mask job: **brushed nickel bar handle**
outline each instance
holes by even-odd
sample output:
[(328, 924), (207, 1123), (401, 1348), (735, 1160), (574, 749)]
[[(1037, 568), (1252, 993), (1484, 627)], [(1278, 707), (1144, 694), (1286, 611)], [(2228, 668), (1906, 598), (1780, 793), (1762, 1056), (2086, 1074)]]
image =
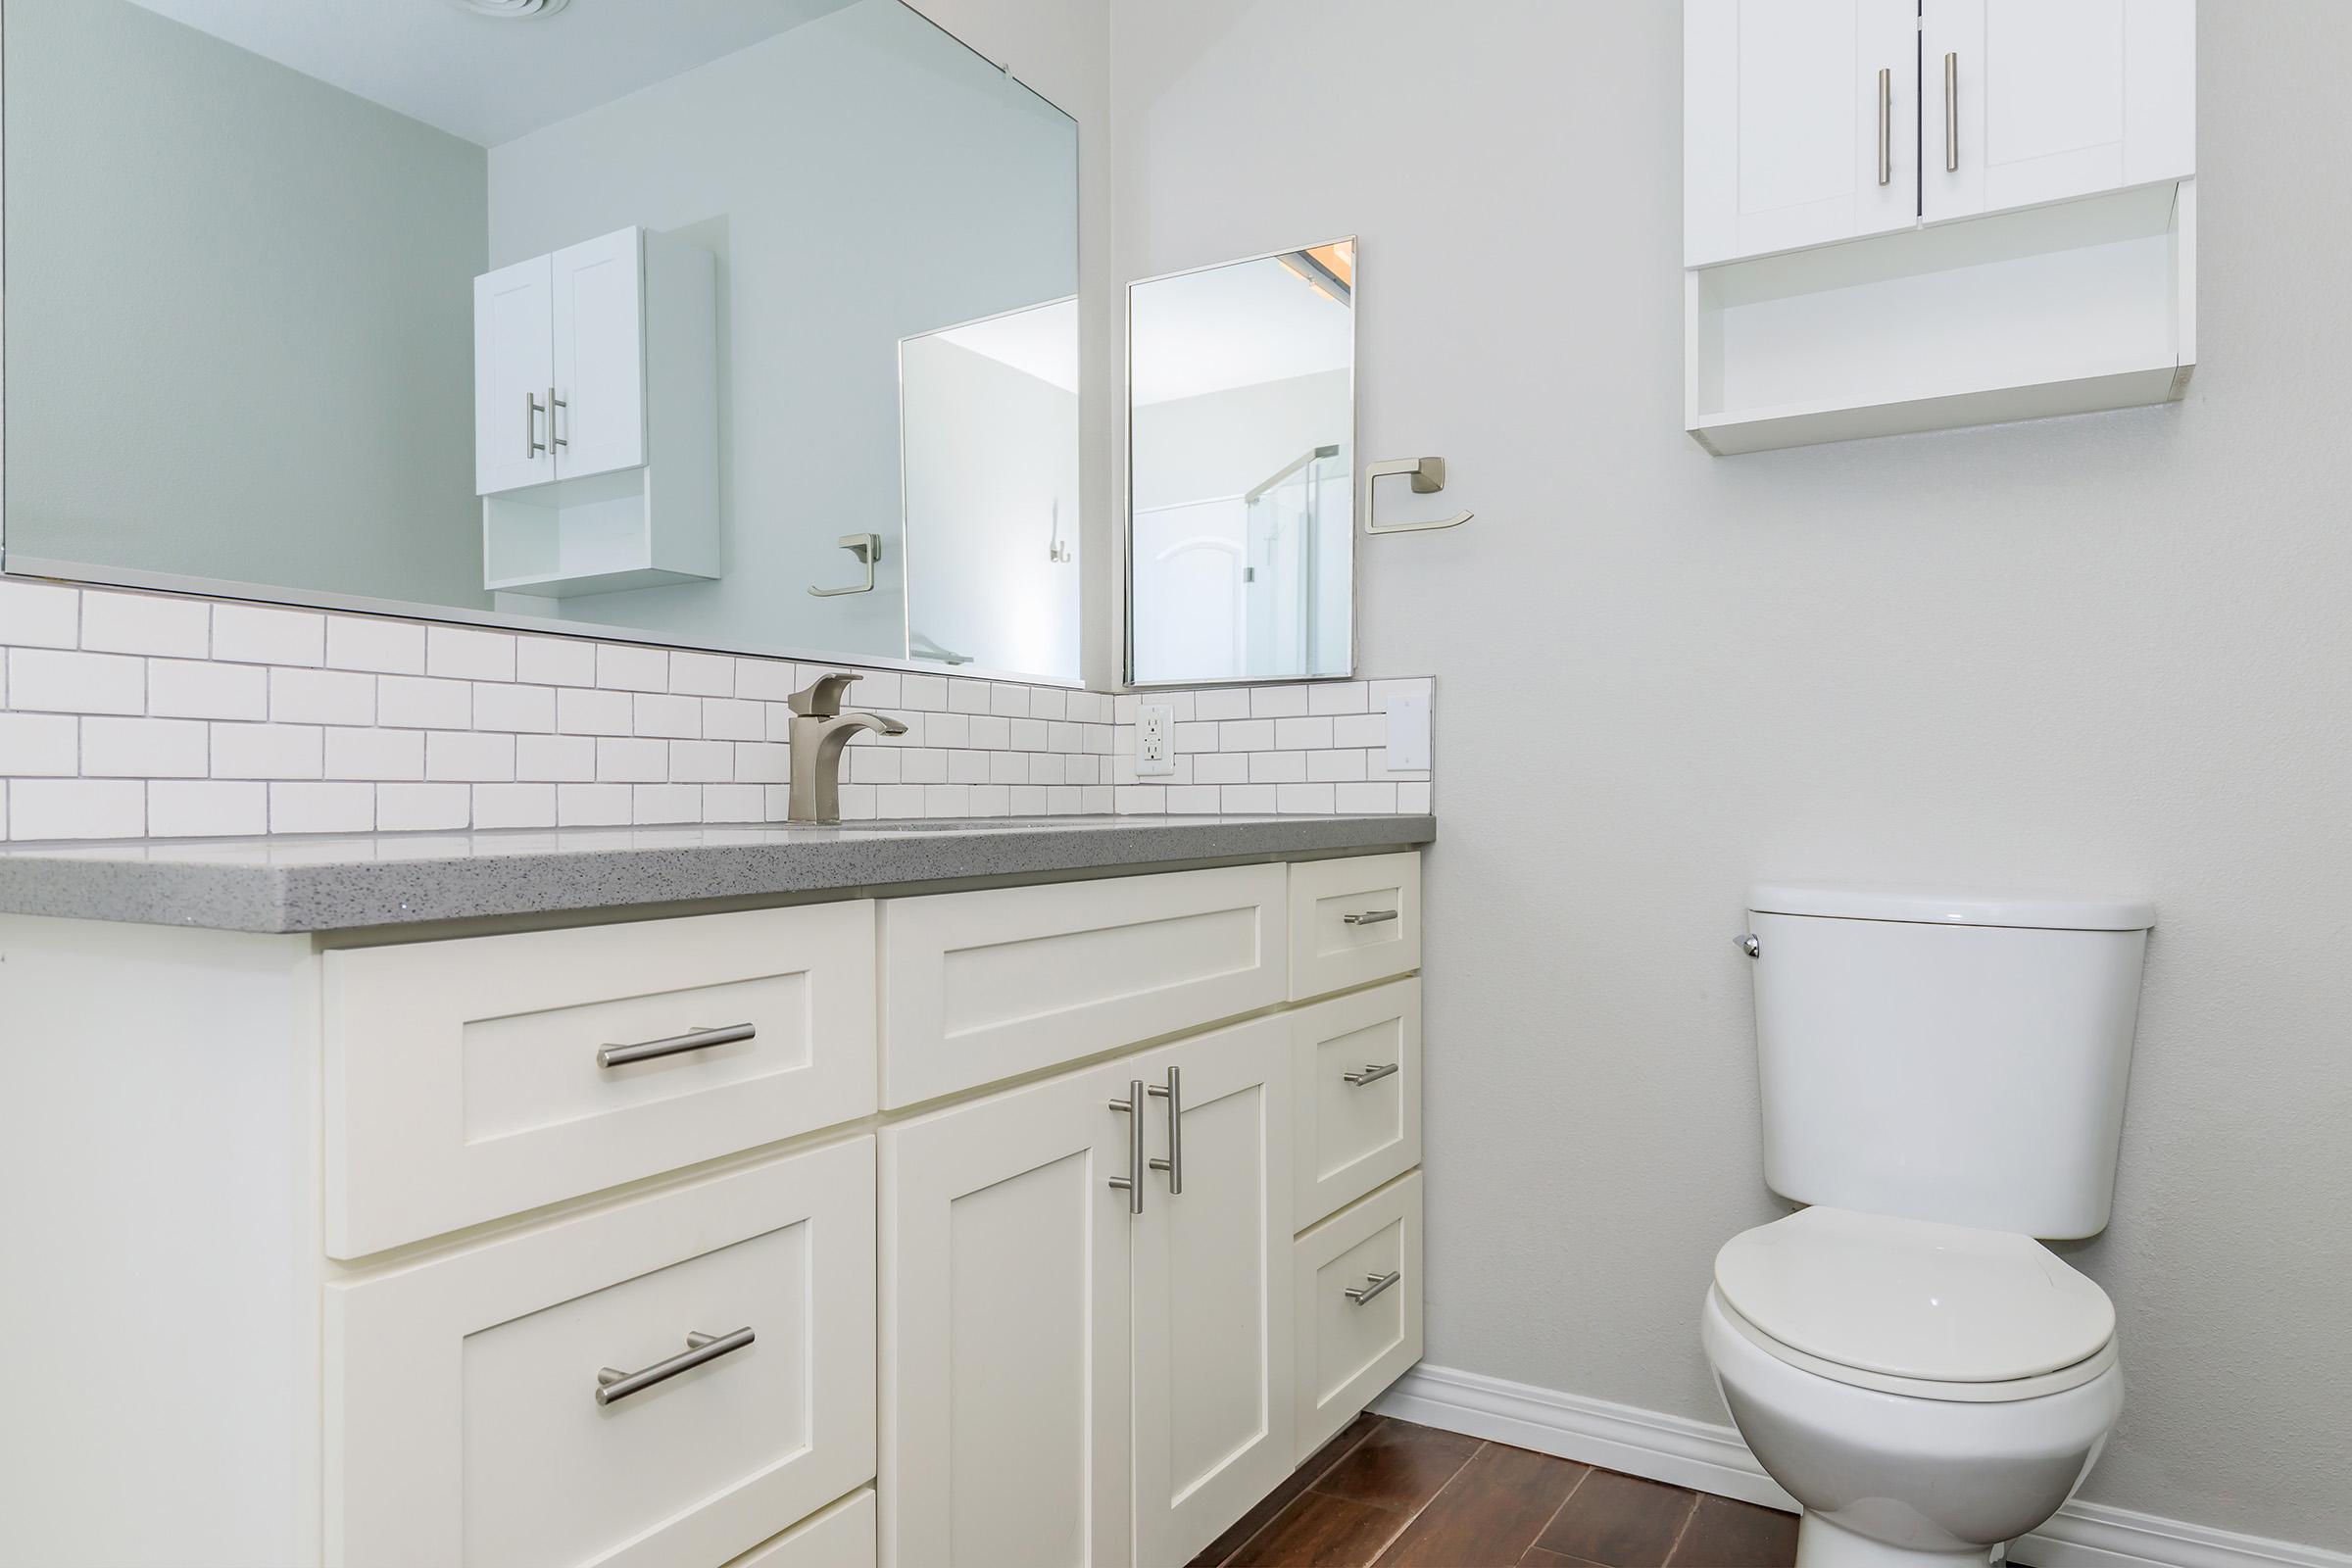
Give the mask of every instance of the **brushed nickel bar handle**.
[(1879, 184), (1883, 187), (1890, 185), (1892, 176), (1891, 148), (1892, 121), (1892, 69), (1882, 69), (1879, 74), (1878, 128), (1879, 144)]
[(1169, 1196), (1180, 1196), (1183, 1191), (1183, 1161), (1181, 1142), (1182, 1105), (1180, 1069), (1172, 1064), (1167, 1070), (1166, 1086), (1151, 1086), (1147, 1092), (1151, 1097), (1167, 1100), (1169, 1156), (1165, 1159), (1149, 1160), (1150, 1168), (1167, 1173)]
[(1946, 172), (1955, 172), (1959, 170), (1958, 59), (1957, 52), (1946, 54), (1944, 65), (1945, 128), (1946, 132)]
[(537, 455), (549, 450), (546, 444), (539, 439), (538, 428), (538, 417), (544, 412), (533, 393), (526, 388), (526, 463)]
[(1400, 1063), (1369, 1064), (1359, 1070), (1343, 1073), (1343, 1081), (1350, 1085), (1359, 1087), (1371, 1084), (1396, 1074), (1400, 1070)]
[(559, 434), (556, 411), (568, 409), (568, 402), (557, 397), (557, 388), (551, 384), (548, 390), (548, 431), (550, 448), (568, 447), (568, 440)]
[(719, 1337), (691, 1332), (687, 1336), (688, 1350), (636, 1372), (625, 1372), (610, 1367), (599, 1369), (594, 1398), (599, 1407), (608, 1405), (755, 1343), (756, 1333), (749, 1325)]
[(1366, 1275), (1366, 1286), (1348, 1289), (1344, 1294), (1358, 1306), (1366, 1304), (1399, 1282), (1400, 1271), (1393, 1270), (1384, 1275)]
[(756, 1038), (756, 1025), (745, 1023), (731, 1026), (696, 1029), (686, 1034), (630, 1045), (608, 1045), (597, 1053), (598, 1066), (608, 1068), (750, 1040)]
[(1344, 923), (1354, 926), (1368, 926), (1397, 920), (1400, 913), (1395, 909), (1385, 909), (1347, 914), (1343, 916)]
[(1140, 1215), (1143, 1211), (1145, 1169), (1141, 1108), (1146, 1099), (1145, 1086), (1141, 1080), (1131, 1080), (1129, 1097), (1125, 1100), (1114, 1100), (1107, 1102), (1111, 1110), (1129, 1114), (1129, 1133), (1127, 1174), (1106, 1179), (1108, 1187), (1128, 1193), (1130, 1215)]

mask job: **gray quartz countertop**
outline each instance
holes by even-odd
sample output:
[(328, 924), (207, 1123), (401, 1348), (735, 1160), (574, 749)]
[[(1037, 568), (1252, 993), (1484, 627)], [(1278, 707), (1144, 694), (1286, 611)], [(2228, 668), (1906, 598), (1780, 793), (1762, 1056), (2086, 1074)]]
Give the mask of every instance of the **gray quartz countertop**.
[(324, 932), (444, 921), (920, 885), (1420, 846), (1436, 839), (1434, 815), (1065, 817), (851, 824), (836, 828), (775, 825), (602, 828), (0, 847), (0, 912), (270, 933)]

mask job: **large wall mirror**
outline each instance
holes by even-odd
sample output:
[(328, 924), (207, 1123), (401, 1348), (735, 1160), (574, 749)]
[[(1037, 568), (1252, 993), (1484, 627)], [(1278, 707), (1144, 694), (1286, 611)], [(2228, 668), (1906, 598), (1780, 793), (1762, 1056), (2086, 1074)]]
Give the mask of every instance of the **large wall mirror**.
[(1068, 116), (896, 0), (5, 0), (5, 567), (23, 573), (574, 630), (674, 643), (1076, 681), (1080, 671), (1076, 125)]
[(1133, 284), (1129, 300), (1130, 411), (1129, 673), (1138, 686), (1345, 676), (1353, 672), (1354, 243), (1343, 240)]

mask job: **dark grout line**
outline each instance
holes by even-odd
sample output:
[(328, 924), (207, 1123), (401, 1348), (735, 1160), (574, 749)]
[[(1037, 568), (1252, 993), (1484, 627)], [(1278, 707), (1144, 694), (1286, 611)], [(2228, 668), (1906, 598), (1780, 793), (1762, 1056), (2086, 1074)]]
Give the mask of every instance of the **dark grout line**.
[(1358, 1434), (1356, 1441), (1338, 1452), (1301, 1487), (1298, 1494), (1268, 1517), (1258, 1530), (1235, 1544), (1219, 1561), (1215, 1568), (1223, 1568), (1291, 1510), (1322, 1479), (1381, 1428), (1375, 1424)]
[[(1583, 1473), (1563, 1497), (1559, 1506), (1555, 1508), (1553, 1514), (1547, 1517), (1535, 1539), (1530, 1544), (1531, 1549), (1539, 1544), (1565, 1510), (1584, 1485), (1590, 1480), (1594, 1471), (1594, 1467), (1586, 1465)], [(1671, 1557), (1671, 1546), (1667, 1555)], [(1679, 1544), (1679, 1535), (1677, 1541)]]

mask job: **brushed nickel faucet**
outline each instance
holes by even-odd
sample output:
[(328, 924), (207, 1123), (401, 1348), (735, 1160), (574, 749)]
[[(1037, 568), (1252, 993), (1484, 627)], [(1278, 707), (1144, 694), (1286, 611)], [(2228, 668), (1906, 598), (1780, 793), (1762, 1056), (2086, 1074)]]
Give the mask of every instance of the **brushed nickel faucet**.
[(889, 736), (905, 734), (906, 725), (894, 719), (864, 712), (842, 713), (841, 706), (848, 684), (862, 677), (854, 673), (833, 671), (787, 699), (793, 713), (789, 738), (791, 775), (788, 813), (790, 821), (828, 824), (840, 822), (839, 772), (843, 748), (861, 730)]

